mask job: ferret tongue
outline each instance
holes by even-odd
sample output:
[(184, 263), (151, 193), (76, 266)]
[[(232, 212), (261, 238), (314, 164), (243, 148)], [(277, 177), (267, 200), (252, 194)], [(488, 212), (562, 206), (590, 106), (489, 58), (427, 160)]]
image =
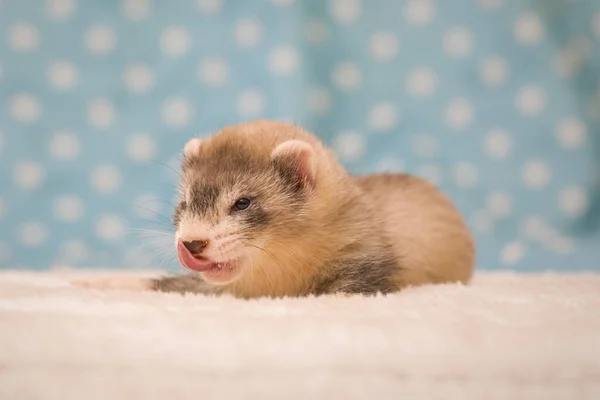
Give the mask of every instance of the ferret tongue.
[(185, 246), (184, 246), (182, 241), (179, 240), (177, 248), (178, 254), (178, 258), (181, 264), (188, 269), (201, 272), (209, 270), (215, 265), (214, 262), (204, 258), (200, 259), (195, 258)]

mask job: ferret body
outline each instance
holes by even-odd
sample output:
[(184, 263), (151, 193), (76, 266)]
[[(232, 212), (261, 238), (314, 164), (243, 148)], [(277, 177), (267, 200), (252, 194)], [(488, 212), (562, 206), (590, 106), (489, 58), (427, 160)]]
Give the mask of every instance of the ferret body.
[(431, 184), (419, 178), (403, 174), (377, 174), (355, 177), (346, 172), (334, 155), (317, 137), (298, 126), (282, 122), (260, 120), (226, 127), (207, 140), (193, 139), (185, 146), (179, 202), (174, 213), (175, 243), (181, 264), (194, 271), (188, 274), (139, 281), (133, 285), (137, 288), (172, 292), (225, 293), (244, 298), (320, 295), (325, 294), (366, 294), (389, 293), (411, 286), (435, 283), (468, 282), (474, 269), (474, 243), (461, 215), (448, 198)]

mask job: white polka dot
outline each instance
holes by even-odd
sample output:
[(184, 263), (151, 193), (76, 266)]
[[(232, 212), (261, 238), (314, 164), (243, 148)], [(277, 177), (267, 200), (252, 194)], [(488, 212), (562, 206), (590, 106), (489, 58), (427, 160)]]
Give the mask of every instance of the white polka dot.
[(77, 7), (77, 4), (75, 0), (47, 0), (47, 11), (52, 19), (62, 21), (67, 19), (71, 17), (74, 13)]
[(229, 66), (225, 60), (221, 58), (207, 58), (200, 63), (199, 70), (199, 79), (205, 84), (209, 86), (220, 86), (226, 83), (228, 79), (229, 75)]
[(153, 87), (155, 83), (155, 79), (153, 73), (147, 66), (140, 64), (128, 66), (124, 73), (123, 78), (126, 87), (130, 92), (142, 94), (142, 93), (146, 93)]
[(113, 51), (116, 45), (116, 38), (112, 29), (105, 26), (95, 26), (86, 31), (84, 38), (85, 44), (89, 51), (97, 55), (103, 55)]
[(182, 27), (169, 27), (163, 31), (160, 40), (160, 46), (163, 53), (164, 54), (171, 57), (180, 57), (184, 55), (188, 52), (190, 45), (190, 39), (188, 31)]
[(362, 12), (361, 0), (329, 0), (329, 6), (330, 12), (334, 19), (338, 22), (344, 24), (351, 23), (357, 20)]
[(392, 32), (376, 32), (370, 37), (369, 44), (369, 49), (374, 60), (381, 62), (385, 62), (393, 60), (397, 55), (399, 46), (397, 37)]
[(47, 235), (47, 230), (46, 226), (42, 223), (37, 221), (30, 221), (24, 223), (18, 227), (18, 231), (17, 233), (19, 242), (25, 246), (30, 247), (37, 247), (41, 245), (46, 241)]
[(564, 255), (568, 254), (573, 253), (575, 249), (575, 245), (572, 239), (556, 234), (550, 238), (544, 243), (547, 248), (555, 252), (555, 253)]
[(545, 109), (547, 97), (544, 89), (538, 86), (530, 85), (522, 88), (517, 93), (515, 101), (518, 111), (525, 116), (533, 116), (539, 114)]
[(477, 0), (477, 2), (480, 8), (490, 11), (499, 8), (502, 4), (502, 0)]
[(322, 44), (326, 42), (328, 38), (328, 28), (326, 23), (321, 19), (316, 19), (314, 18), (307, 21), (306, 26), (306, 33), (307, 39), (310, 43), (315, 44)]
[(78, 73), (77, 69), (73, 65), (73, 64), (67, 61), (55, 61), (49, 66), (48, 73), (50, 83), (55, 89), (60, 90), (67, 90), (72, 89), (76, 85), (78, 78)]
[(587, 101), (587, 112), (589, 117), (594, 121), (600, 121), (600, 90), (598, 93), (589, 97)]
[(453, 171), (453, 177), (455, 184), (459, 187), (465, 188), (469, 188), (473, 187), (477, 184), (478, 180), (478, 172), (475, 166), (469, 163), (465, 162), (461, 162), (454, 166)]
[(214, 14), (219, 12), (222, 8), (223, 4), (223, 0), (197, 0), (197, 6), (199, 11), (204, 14)]
[(294, 0), (270, 0), (274, 5), (279, 6), (288, 6), (294, 3), (296, 1)]
[(564, 119), (558, 123), (556, 130), (556, 137), (562, 147), (566, 149), (576, 149), (581, 147), (586, 139), (587, 133), (587, 127), (580, 120), (573, 118), (567, 118), (569, 119)]
[(35, 122), (39, 119), (41, 112), (41, 105), (34, 95), (27, 93), (20, 93), (11, 97), (10, 102), (10, 113), (15, 120), (20, 123), (27, 124)]
[(235, 27), (235, 36), (237, 44), (243, 47), (253, 47), (259, 44), (263, 38), (263, 26), (259, 19), (243, 19), (236, 22)]
[(589, 204), (589, 197), (585, 190), (579, 187), (566, 187), (559, 193), (559, 205), (562, 212), (571, 217), (578, 217), (583, 215), (588, 210)]
[(334, 140), (333, 146), (337, 154), (342, 158), (346, 160), (356, 160), (361, 158), (365, 151), (365, 145), (363, 136), (360, 133), (352, 131), (344, 131), (337, 135)]
[(578, 53), (583, 57), (586, 58), (591, 56), (593, 52), (593, 44), (590, 38), (581, 34), (580, 36), (571, 36), (568, 41), (566, 47)]
[(45, 174), (40, 165), (35, 162), (31, 161), (23, 161), (16, 164), (13, 173), (13, 177), (16, 183), (21, 187), (25, 189), (34, 189), (40, 186), (45, 176)]
[(530, 160), (524, 165), (523, 172), (523, 178), (525, 183), (527, 187), (534, 189), (540, 189), (548, 185), (550, 181), (551, 177), (551, 172), (550, 168), (547, 163), (541, 160)]
[(55, 217), (59, 220), (66, 222), (75, 222), (81, 219), (83, 215), (84, 209), (83, 204), (80, 198), (73, 196), (62, 196), (56, 199), (55, 199), (53, 208)]
[(161, 218), (160, 213), (163, 203), (156, 195), (152, 194), (144, 194), (137, 197), (134, 202), (133, 209), (134, 214), (139, 218), (146, 220), (155, 220)]
[(434, 3), (430, 0), (406, 0), (405, 12), (406, 16), (410, 22), (416, 25), (423, 25), (429, 23), (433, 18), (435, 14), (435, 7)]
[(98, 237), (104, 240), (110, 241), (118, 239), (123, 236), (125, 227), (123, 221), (118, 217), (114, 215), (102, 215), (99, 219), (96, 225), (96, 233)]
[(37, 27), (31, 24), (24, 22), (18, 22), (10, 28), (8, 41), (13, 50), (21, 52), (32, 52), (37, 49), (39, 42), (39, 37)]
[(509, 243), (502, 248), (500, 255), (500, 261), (503, 265), (508, 266), (514, 265), (518, 262), (524, 257), (526, 250), (523, 244), (519, 242), (514, 241)]
[(437, 86), (437, 77), (434, 71), (428, 67), (418, 67), (409, 71), (407, 77), (407, 89), (410, 94), (416, 97), (426, 97), (432, 95)]
[(343, 62), (334, 67), (333, 74), (333, 80), (336, 86), (341, 89), (345, 91), (351, 91), (357, 89), (361, 85), (362, 81), (361, 73), (355, 65), (351, 63)]
[(492, 159), (499, 159), (506, 158), (512, 150), (512, 139), (509, 133), (504, 130), (499, 128), (495, 128), (487, 132), (484, 139), (484, 144), (485, 152), (488, 157)]
[(455, 57), (463, 57), (470, 53), (472, 46), (473, 39), (471, 31), (464, 27), (453, 27), (444, 34), (443, 43), (444, 51), (449, 55)]
[(556, 71), (562, 76), (566, 77), (570, 77), (574, 75), (579, 72), (583, 64), (583, 59), (578, 55), (572, 52), (566, 50), (558, 53), (556, 57), (555, 64)]
[(314, 87), (309, 90), (308, 95), (308, 106), (309, 110), (315, 113), (321, 114), (326, 113), (331, 109), (332, 102), (331, 95), (326, 89), (318, 87)]
[(396, 157), (387, 157), (379, 161), (376, 167), (377, 172), (384, 173), (398, 173), (404, 171), (404, 162)]
[(495, 217), (500, 218), (507, 217), (510, 213), (512, 209), (512, 199), (508, 194), (503, 192), (496, 191), (489, 194), (486, 200), (486, 206), (488, 211)]
[(149, 15), (150, 9), (150, 5), (149, 0), (122, 0), (122, 9), (125, 15), (131, 20), (137, 21), (141, 20), (145, 18)]
[(502, 85), (506, 83), (507, 77), (507, 65), (505, 60), (501, 58), (496, 56), (491, 57), (487, 58), (481, 63), (480, 68), (480, 76), (483, 82), (488, 86), (498, 86)]
[(527, 13), (520, 16), (514, 24), (514, 35), (518, 43), (524, 45), (533, 45), (539, 43), (542, 39), (545, 33), (545, 29), (544, 26), (537, 15), (533, 13)]
[(427, 165), (422, 165), (417, 168), (416, 173), (418, 176), (430, 182), (435, 185), (441, 184), (442, 180), (442, 173), (438, 165), (432, 164), (425, 164)]
[(182, 98), (170, 98), (163, 103), (162, 110), (162, 119), (165, 125), (169, 127), (179, 128), (187, 126), (192, 120), (194, 113), (192, 105), (186, 100)]
[(494, 219), (487, 210), (475, 210), (470, 216), (470, 221), (474, 228), (480, 233), (484, 234), (488, 234), (492, 232), (494, 227)]
[(467, 99), (458, 98), (450, 101), (445, 110), (445, 120), (447, 124), (451, 127), (455, 129), (464, 129), (468, 127), (472, 122), (474, 114), (473, 108), (471, 104)]
[(50, 153), (54, 159), (63, 161), (72, 160), (80, 153), (80, 145), (79, 140), (75, 134), (71, 132), (61, 131), (54, 134), (50, 142), (50, 148), (49, 146)]
[(289, 75), (293, 73), (297, 70), (299, 63), (299, 55), (296, 49), (287, 45), (285, 46), (281, 46), (274, 49), (268, 54), (268, 66), (272, 74), (277, 75)]
[(136, 133), (131, 136), (127, 144), (127, 153), (130, 159), (139, 162), (143, 162), (148, 161), (155, 157), (157, 152), (157, 148), (155, 140), (147, 133)]
[(121, 185), (122, 181), (121, 175), (119, 171), (115, 166), (109, 165), (103, 165), (95, 168), (92, 172), (90, 176), (90, 183), (93, 188), (99, 192), (103, 194), (109, 194), (113, 193), (117, 191)]
[(88, 256), (89, 251), (85, 243), (79, 240), (72, 240), (64, 242), (60, 247), (59, 252), (60, 258), (65, 261), (70, 262), (79, 262), (85, 260)]
[(600, 39), (600, 11), (595, 14), (595, 15), (592, 22), (592, 29), (596, 37)]
[(257, 91), (253, 90), (246, 90), (239, 94), (237, 101), (237, 114), (241, 117), (256, 117), (263, 113), (265, 105), (265, 99), (263, 94)]
[(10, 259), (12, 255), (12, 251), (10, 247), (6, 244), (2, 242), (0, 242), (0, 265), (3, 264), (7, 263)]
[(434, 157), (438, 152), (439, 148), (438, 143), (434, 136), (424, 133), (421, 133), (414, 135), (411, 145), (412, 151), (414, 154), (420, 157)]
[(114, 107), (110, 101), (106, 99), (95, 99), (90, 102), (87, 108), (87, 117), (90, 124), (96, 128), (100, 129), (104, 129), (108, 128), (113, 124), (116, 117)]
[(370, 128), (376, 131), (388, 131), (396, 127), (399, 118), (397, 106), (393, 103), (387, 102), (382, 102), (374, 105), (369, 112), (368, 119)]
[(544, 238), (548, 237), (550, 229), (545, 221), (541, 217), (536, 215), (532, 215), (525, 218), (521, 224), (521, 229), (526, 236), (533, 240), (539, 241), (544, 239)]

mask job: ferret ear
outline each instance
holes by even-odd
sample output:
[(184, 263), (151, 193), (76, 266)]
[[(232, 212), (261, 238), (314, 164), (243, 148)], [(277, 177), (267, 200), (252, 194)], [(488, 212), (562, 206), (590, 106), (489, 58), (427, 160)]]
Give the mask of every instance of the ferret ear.
[(187, 142), (184, 148), (184, 156), (187, 158), (198, 156), (203, 142), (201, 139), (197, 138), (193, 138)]
[(277, 145), (271, 154), (271, 162), (283, 173), (296, 181), (304, 186), (312, 189), (315, 185), (316, 173), (316, 155), (312, 146), (306, 142), (298, 140), (290, 140)]

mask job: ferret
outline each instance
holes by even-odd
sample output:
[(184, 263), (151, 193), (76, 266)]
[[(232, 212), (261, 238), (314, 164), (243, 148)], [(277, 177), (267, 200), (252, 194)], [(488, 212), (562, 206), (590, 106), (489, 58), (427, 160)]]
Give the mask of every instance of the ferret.
[(447, 283), (468, 283), (473, 273), (475, 250), (473, 239), (458, 210), (448, 198), (432, 184), (418, 177), (400, 173), (381, 173), (359, 176), (350, 175), (338, 161), (334, 152), (312, 133), (297, 125), (280, 121), (258, 120), (225, 127), (208, 139), (194, 138), (188, 141), (183, 152), (178, 203), (174, 211), (175, 246), (180, 264), (192, 272), (188, 274), (122, 281), (116, 280), (82, 284), (89, 287), (108, 287), (184, 293), (229, 294), (239, 298), (316, 296), (329, 294), (362, 295), (389, 294), (410, 286)]

